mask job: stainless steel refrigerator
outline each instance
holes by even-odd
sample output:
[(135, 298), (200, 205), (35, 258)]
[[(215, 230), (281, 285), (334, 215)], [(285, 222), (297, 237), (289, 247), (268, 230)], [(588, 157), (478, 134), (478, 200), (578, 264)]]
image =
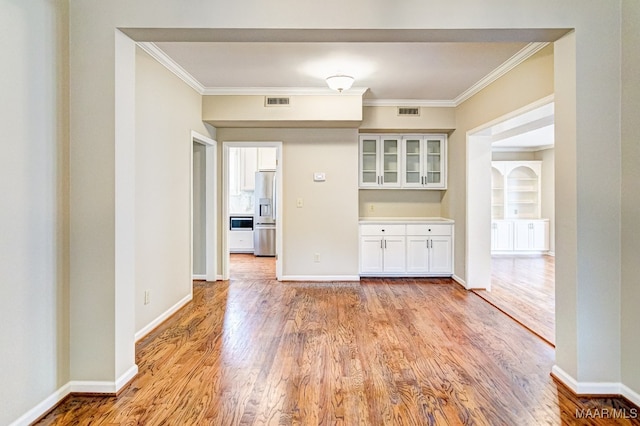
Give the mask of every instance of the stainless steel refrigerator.
[(276, 256), (276, 226), (275, 171), (258, 171), (255, 175), (255, 189), (254, 195), (255, 199), (254, 230), (254, 256)]

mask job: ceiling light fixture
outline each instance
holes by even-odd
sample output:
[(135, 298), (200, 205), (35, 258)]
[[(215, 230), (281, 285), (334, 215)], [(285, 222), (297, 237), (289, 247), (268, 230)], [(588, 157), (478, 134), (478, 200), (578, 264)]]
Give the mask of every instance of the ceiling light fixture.
[(339, 92), (349, 89), (352, 85), (354, 81), (354, 78), (350, 76), (338, 74), (339, 75), (334, 75), (326, 78), (326, 81), (329, 87), (330, 88)]

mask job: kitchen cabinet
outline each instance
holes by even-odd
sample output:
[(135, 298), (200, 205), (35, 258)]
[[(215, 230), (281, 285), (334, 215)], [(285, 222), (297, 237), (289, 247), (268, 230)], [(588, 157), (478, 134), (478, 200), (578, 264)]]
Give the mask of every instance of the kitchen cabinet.
[(513, 221), (497, 220), (492, 221), (491, 242), (491, 251), (509, 251), (513, 250)]
[(362, 136), (360, 139), (360, 161), (359, 186), (365, 188), (379, 188), (400, 187), (400, 150), (401, 138), (396, 136)]
[(451, 276), (453, 272), (453, 221), (446, 219), (440, 219), (429, 221), (410, 220), (406, 222), (395, 220), (380, 221), (375, 223), (369, 219), (360, 221), (360, 274), (367, 276)]
[(549, 220), (532, 220), (530, 221), (514, 221), (514, 251), (548, 251), (549, 247)]
[(537, 219), (535, 220), (496, 220), (492, 221), (492, 244), (491, 249), (493, 254), (510, 254), (535, 253), (544, 252), (549, 250), (549, 219)]
[(361, 270), (365, 273), (402, 273), (405, 269), (405, 247), (406, 243), (404, 226), (400, 225), (368, 225), (361, 227)]
[(406, 224), (407, 242), (407, 273), (444, 274), (452, 274), (452, 235), (451, 237), (452, 228), (450, 225), (428, 224)]
[(402, 187), (406, 188), (445, 189), (446, 185), (445, 173), (446, 155), (446, 135), (412, 135), (403, 137), (402, 144)]
[(232, 253), (253, 253), (254, 249), (253, 236), (253, 230), (230, 230), (229, 233), (229, 251)]
[(445, 134), (421, 134), (417, 135), (360, 135), (359, 187), (363, 189), (387, 188), (404, 189), (446, 189), (446, 144), (447, 138)]

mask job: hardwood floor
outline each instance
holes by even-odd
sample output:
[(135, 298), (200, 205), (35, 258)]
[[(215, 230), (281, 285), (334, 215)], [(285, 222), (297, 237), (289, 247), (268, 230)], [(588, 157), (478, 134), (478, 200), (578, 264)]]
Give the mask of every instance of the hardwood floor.
[(492, 270), (491, 291), (475, 290), (477, 294), (538, 335), (552, 345), (555, 345), (555, 258), (551, 256), (538, 256), (492, 256)]
[(577, 399), (555, 384), (549, 373), (554, 362), (554, 349), (472, 293), (448, 279), (366, 279), (358, 283), (285, 283), (253, 277), (249, 271), (236, 271), (230, 281), (194, 283), (194, 300), (137, 344), (138, 375), (118, 397), (71, 397), (40, 421), (39, 425), (334, 425), (441, 425), (640, 424), (637, 419), (576, 419), (576, 413), (601, 416), (603, 412), (633, 414), (630, 407), (618, 399)]

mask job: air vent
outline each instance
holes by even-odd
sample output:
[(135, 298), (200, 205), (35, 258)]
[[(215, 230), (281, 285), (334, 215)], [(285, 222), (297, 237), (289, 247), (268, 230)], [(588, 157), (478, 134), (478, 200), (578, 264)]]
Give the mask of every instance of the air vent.
[(420, 109), (417, 107), (398, 107), (398, 115), (401, 116), (420, 116)]
[(290, 98), (286, 97), (266, 97), (265, 100), (265, 106), (286, 106), (290, 105)]

